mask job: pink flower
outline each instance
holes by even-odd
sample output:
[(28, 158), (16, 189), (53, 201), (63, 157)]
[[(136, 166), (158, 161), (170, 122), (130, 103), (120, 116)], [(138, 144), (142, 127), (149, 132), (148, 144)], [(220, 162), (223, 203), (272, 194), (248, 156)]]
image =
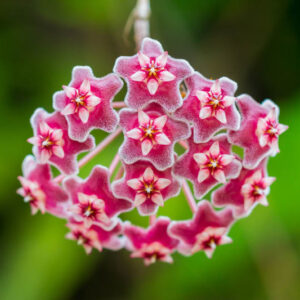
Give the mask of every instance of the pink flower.
[(221, 134), (216, 136), (207, 143), (197, 144), (193, 142), (192, 138), (188, 139), (189, 149), (184, 155), (182, 155), (176, 163), (174, 170), (175, 174), (186, 178), (192, 181), (194, 185), (194, 190), (196, 198), (200, 198), (218, 183), (226, 183), (226, 179), (232, 178), (236, 178), (239, 174), (242, 166), (237, 157), (232, 154), (231, 149), (231, 145), (228, 143), (226, 134)]
[(142, 215), (152, 215), (156, 213), (158, 209), (158, 206), (163, 206), (166, 200), (177, 195), (180, 190), (180, 183), (173, 174), (171, 168), (161, 171), (156, 170), (149, 162), (144, 161), (140, 161), (130, 165), (124, 164), (125, 169), (125, 173), (123, 178), (113, 183), (112, 189), (115, 196), (126, 199), (130, 201), (134, 201), (134, 205), (138, 208), (139, 213)]
[(116, 224), (115, 227), (108, 231), (98, 226), (93, 225), (89, 228), (85, 227), (83, 223), (70, 222), (66, 226), (71, 230), (66, 236), (66, 238), (77, 241), (77, 244), (83, 246), (87, 254), (91, 253), (93, 248), (94, 248), (101, 252), (104, 247), (111, 250), (120, 250), (123, 246), (123, 240), (119, 236), (122, 232), (122, 227), (120, 223)]
[(34, 145), (33, 152), (37, 158), (38, 162), (42, 164), (49, 163), (55, 166), (61, 171), (66, 174), (78, 173), (76, 158), (79, 153), (90, 150), (94, 147), (94, 138), (90, 137), (84, 142), (78, 142), (70, 139), (68, 135), (68, 126), (64, 117), (58, 112), (49, 114), (42, 109), (37, 109), (31, 118), (31, 122), (34, 132), (34, 137), (28, 139), (28, 142)]
[(244, 148), (244, 153), (243, 166), (248, 169), (254, 169), (265, 158), (269, 156), (274, 156), (279, 152), (278, 145), (278, 136), (289, 128), (287, 126), (278, 123), (279, 108), (271, 101), (266, 99), (262, 104), (258, 103), (248, 95), (241, 95), (237, 101), (238, 105), (243, 117), (240, 129), (237, 131), (229, 131), (229, 138), (230, 142)]
[(107, 230), (109, 230), (116, 224), (117, 220), (115, 217), (120, 213), (131, 209), (132, 205), (129, 201), (122, 199), (115, 198), (110, 190), (110, 186), (107, 168), (100, 166), (95, 166), (89, 176), (89, 177), (83, 180), (75, 176), (69, 177), (62, 183), (71, 197), (73, 204), (68, 210), (72, 213), (71, 217), (80, 222), (83, 222), (87, 228), (93, 224), (98, 225)]
[(173, 262), (171, 255), (175, 250), (178, 244), (177, 240), (170, 237), (167, 232), (167, 229), (170, 223), (169, 219), (165, 217), (161, 217), (156, 220), (154, 224), (145, 229), (132, 225), (128, 222), (124, 224), (124, 234), (127, 238), (127, 242), (126, 246), (129, 251), (132, 251), (131, 257), (136, 258), (143, 258), (145, 265), (149, 265), (159, 260), (164, 262), (171, 263)]
[(173, 111), (182, 105), (182, 99), (179, 90), (179, 86), (182, 80), (194, 73), (192, 67), (184, 60), (175, 59), (170, 57), (167, 52), (164, 52), (160, 43), (149, 38), (145, 38), (142, 43), (141, 50), (138, 54), (130, 57), (121, 57), (117, 59), (114, 69), (114, 71), (125, 79), (128, 85), (128, 92), (125, 101), (127, 105), (133, 108), (140, 108), (151, 100), (155, 101), (170, 111)]
[(254, 170), (250, 170), (243, 168), (238, 178), (232, 180), (224, 186), (213, 192), (212, 198), (215, 206), (219, 207), (228, 206), (232, 207), (235, 217), (238, 218), (248, 216), (256, 205), (260, 203), (265, 206), (268, 205), (266, 197), (268, 194), (270, 189), (270, 185), (275, 181), (275, 177), (268, 177), (266, 169), (267, 160), (265, 158)]
[(226, 77), (223, 77), (215, 81), (207, 79), (197, 72), (185, 80), (189, 93), (187, 97), (183, 102), (183, 106), (176, 111), (175, 116), (186, 121), (192, 122), (194, 126), (194, 141), (197, 143), (208, 141), (215, 133), (223, 129), (238, 130), (240, 125), (240, 116), (235, 106), (235, 97), (233, 96), (237, 88), (237, 84)]
[(67, 206), (68, 197), (67, 193), (57, 184), (53, 180), (51, 175), (51, 171), (49, 165), (41, 165), (36, 163), (33, 156), (29, 155), (25, 159), (22, 167), (23, 173), (23, 177), (19, 176), (18, 178), (21, 183), (22, 187), (17, 190), (17, 193), (24, 197), (24, 201), (30, 204), (32, 214), (36, 214), (39, 209), (43, 213), (48, 212), (58, 217), (62, 217), (63, 218), (67, 216), (65, 209), (66, 204)]
[(130, 109), (123, 109), (120, 113), (120, 125), (123, 129), (124, 135), (124, 142), (120, 148), (120, 156), (127, 164), (131, 164), (141, 159), (151, 162), (159, 170), (165, 169), (171, 166), (174, 162), (174, 142), (187, 138), (191, 134), (187, 124), (183, 122), (174, 120), (174, 119), (166, 115), (165, 111), (158, 105), (153, 103), (138, 112)]
[(115, 74), (110, 74), (102, 78), (95, 78), (90, 67), (80, 67), (78, 66), (73, 68), (72, 76), (72, 80), (68, 86), (63, 86), (64, 91), (57, 92), (54, 96), (54, 100), (53, 104), (55, 109), (61, 112), (61, 114), (65, 115), (69, 126), (69, 134), (70, 138), (82, 142), (86, 140), (91, 130), (95, 129), (99, 129), (110, 132), (114, 131), (118, 122), (118, 115), (112, 108), (112, 104), (111, 103), (115, 95), (119, 92), (123, 85), (122, 81)]
[(185, 255), (190, 255), (202, 250), (204, 251), (208, 258), (211, 258), (216, 247), (220, 245), (230, 243), (232, 240), (226, 235), (233, 221), (233, 217), (231, 209), (226, 209), (217, 212), (213, 209), (208, 201), (203, 200), (198, 204), (198, 208), (192, 220), (186, 221), (172, 222), (168, 228), (168, 232), (171, 237), (178, 239), (180, 243), (178, 247), (179, 252)]

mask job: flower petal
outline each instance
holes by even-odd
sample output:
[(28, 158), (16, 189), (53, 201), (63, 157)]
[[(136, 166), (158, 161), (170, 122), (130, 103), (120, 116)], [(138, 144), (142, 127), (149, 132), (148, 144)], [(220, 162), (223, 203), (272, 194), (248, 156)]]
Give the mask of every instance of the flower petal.
[(193, 156), (194, 160), (199, 164), (201, 165), (205, 164), (208, 160), (206, 154), (202, 153), (195, 153)]
[(158, 143), (156, 144), (163, 145), (167, 145), (171, 144), (171, 142), (167, 136), (163, 133), (160, 133), (155, 136), (155, 141)]
[(279, 124), (278, 127), (278, 133), (280, 134), (284, 132), (288, 129), (288, 126), (287, 125)]
[(198, 90), (196, 92), (196, 96), (200, 101), (203, 105), (204, 104), (208, 101), (208, 98), (209, 100), (207, 92)]
[(86, 104), (91, 107), (97, 106), (101, 101), (102, 100), (98, 97), (93, 95), (89, 97), (88, 97), (86, 101)]
[(225, 96), (222, 101), (222, 103), (224, 107), (228, 107), (230, 106), (235, 102), (236, 98), (232, 96)]
[(140, 180), (136, 178), (134, 179), (128, 180), (127, 183), (128, 186), (135, 190), (137, 190), (141, 188), (143, 186)]
[(146, 55), (141, 52), (138, 52), (137, 57), (138, 55), (138, 60), (141, 67), (147, 67), (150, 63), (150, 58)]
[(224, 172), (221, 170), (217, 170), (213, 173), (213, 177), (218, 181), (224, 184), (226, 183), (226, 180)]
[(163, 198), (160, 192), (158, 193), (156, 193), (152, 195), (151, 200), (156, 204), (159, 206), (163, 206), (164, 204)]
[(225, 166), (231, 163), (235, 158), (233, 155), (222, 154), (224, 155), (221, 155), (220, 161), (223, 166)]
[(43, 165), (44, 164), (48, 162), (50, 157), (51, 157), (51, 152), (49, 150), (45, 149), (43, 149), (40, 154), (40, 161)]
[(162, 71), (159, 75), (159, 77), (162, 81), (167, 82), (174, 80), (176, 78), (175, 75), (174, 75), (171, 73), (167, 71)]
[(167, 116), (166, 115), (162, 115), (164, 116), (161, 116), (153, 120), (153, 125), (157, 127), (156, 128), (160, 130), (163, 129), (164, 125), (165, 126), (167, 120)]
[(148, 155), (151, 150), (153, 147), (153, 145), (151, 141), (147, 139), (143, 141), (141, 145), (142, 152), (143, 156), (144, 156)]
[(150, 118), (146, 113), (141, 110), (138, 113), (138, 119), (139, 123), (141, 126), (145, 126), (149, 124), (150, 120)]
[(197, 179), (199, 183), (203, 182), (205, 180), (209, 177), (210, 173), (208, 169), (200, 169), (200, 171), (199, 171)]
[(216, 141), (210, 146), (209, 150), (210, 154), (215, 157), (219, 155), (220, 153), (219, 143), (220, 142)]
[(164, 178), (159, 178), (156, 183), (156, 185), (157, 189), (161, 190), (165, 188), (171, 184), (171, 180)]
[(226, 124), (227, 122), (227, 120), (225, 112), (223, 109), (219, 109), (218, 111), (217, 109), (216, 115), (216, 119), (223, 124)]
[(53, 149), (53, 154), (59, 157), (59, 158), (63, 158), (64, 156), (64, 151), (62, 147), (60, 146), (53, 146), (52, 151)]
[(144, 180), (148, 182), (151, 181), (153, 181), (154, 177), (154, 175), (153, 170), (149, 167), (147, 167), (143, 175)]
[(206, 107), (201, 108), (199, 115), (200, 119), (205, 119), (211, 116), (212, 115), (212, 111), (210, 107), (206, 106)]
[(139, 139), (142, 137), (142, 133), (140, 129), (136, 128), (135, 128), (131, 130), (127, 132), (126, 131), (126, 135), (130, 138), (138, 140)]
[(63, 86), (64, 91), (67, 97), (71, 99), (76, 97), (76, 89), (72, 87), (67, 86)]
[(143, 81), (146, 77), (146, 73), (142, 71), (138, 71), (136, 72), (129, 77), (134, 81), (138, 81), (139, 82)]
[(146, 197), (144, 193), (139, 193), (137, 194), (136, 195), (134, 201), (134, 206), (138, 206), (145, 202), (147, 198)]
[(213, 94), (217, 94), (217, 95), (221, 94), (221, 88), (219, 80), (215, 80), (211, 87), (211, 89), (210, 89)]
[(46, 122), (42, 121), (39, 126), (40, 132), (41, 134), (45, 136), (45, 135), (49, 135), (48, 134), (51, 129)]
[(80, 108), (79, 111), (79, 117), (84, 124), (87, 123), (89, 117), (89, 113), (87, 109), (83, 108)]
[(32, 137), (28, 139), (27, 138), (27, 142), (28, 142), (36, 146), (40, 145), (39, 144), (39, 140), (40, 141), (39, 137)]
[(67, 115), (74, 114), (75, 112), (76, 107), (74, 103), (69, 103), (69, 104), (65, 106), (63, 110), (61, 112), (62, 115)]
[(153, 79), (150, 79), (147, 84), (147, 87), (150, 94), (153, 95), (155, 94), (158, 88), (158, 84), (157, 80)]
[(80, 93), (82, 94), (86, 94), (86, 93), (90, 92), (90, 81), (87, 79), (85, 79), (81, 84), (81, 85), (79, 89)]
[(63, 130), (59, 129), (55, 130), (54, 130), (51, 135), (52, 135), (52, 138), (56, 141), (58, 141), (62, 139), (63, 135)]
[(156, 64), (160, 66), (161, 67), (165, 67), (166, 63), (167, 63), (168, 53), (166, 50), (165, 52), (161, 54), (161, 55), (156, 58)]

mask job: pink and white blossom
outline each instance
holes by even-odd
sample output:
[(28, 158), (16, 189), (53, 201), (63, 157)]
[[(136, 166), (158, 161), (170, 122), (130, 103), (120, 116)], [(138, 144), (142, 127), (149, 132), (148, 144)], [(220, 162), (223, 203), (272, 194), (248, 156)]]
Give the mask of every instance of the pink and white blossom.
[(238, 218), (248, 216), (256, 205), (259, 204), (266, 206), (268, 205), (267, 198), (266, 198), (269, 193), (270, 189), (270, 185), (275, 181), (275, 177), (268, 177), (266, 169), (267, 160), (265, 158), (255, 169), (251, 170), (243, 168), (238, 178), (230, 180), (226, 185), (221, 187), (212, 193), (212, 199), (215, 206), (220, 207), (228, 206), (232, 207), (235, 217)]
[(198, 204), (198, 208), (192, 220), (182, 221), (173, 221), (168, 228), (169, 235), (179, 240), (180, 242), (178, 249), (179, 252), (185, 255), (191, 255), (199, 251), (204, 251), (208, 258), (211, 258), (217, 246), (224, 244), (230, 243), (231, 241), (227, 234), (234, 220), (231, 209), (226, 209), (216, 212), (208, 201), (203, 200)]
[(22, 187), (17, 190), (17, 193), (23, 197), (24, 197), (24, 201), (30, 204), (32, 214), (35, 214), (39, 211), (44, 214), (46, 212), (50, 213), (58, 217), (62, 217), (63, 218), (67, 216), (65, 207), (67, 206), (68, 200), (68, 195), (58, 184), (54, 182), (51, 175), (51, 171), (49, 165), (42, 164), (38, 164), (35, 160), (33, 156), (29, 155), (24, 160), (22, 168), (23, 172), (23, 176), (19, 176), (18, 178), (22, 186)]
[(240, 125), (240, 116), (235, 106), (235, 99), (234, 94), (237, 88), (237, 84), (226, 77), (215, 80), (208, 80), (199, 73), (197, 72), (185, 80), (189, 92), (183, 103), (183, 106), (175, 112), (175, 117), (190, 122), (194, 125), (194, 141), (197, 143), (208, 141), (215, 133), (223, 129), (238, 130)]
[(173, 174), (171, 168), (161, 171), (155, 169), (151, 163), (144, 161), (139, 161), (133, 164), (124, 164), (124, 177), (113, 183), (112, 190), (115, 196), (118, 197), (127, 199), (133, 202), (141, 215), (152, 215), (156, 213), (159, 206), (163, 206), (166, 200), (177, 195), (180, 190), (180, 183), (177, 178)]
[(242, 166), (239, 160), (231, 151), (231, 144), (228, 143), (226, 134), (221, 134), (216, 136), (208, 142), (198, 144), (194, 143), (192, 138), (188, 139), (188, 144), (189, 148), (187, 152), (180, 157), (176, 163), (174, 169), (174, 173), (190, 180), (193, 182), (195, 195), (197, 198), (201, 198), (202, 196), (219, 183), (226, 183), (226, 179), (235, 178), (239, 175)]
[(137, 109), (139, 109), (151, 101), (155, 101), (161, 105), (166, 109), (170, 111), (174, 111), (183, 104), (179, 89), (179, 86), (182, 80), (193, 74), (193, 70), (189, 63), (181, 59), (174, 59), (165, 52), (159, 42), (149, 38), (145, 38), (142, 43), (141, 50), (138, 54), (130, 57), (121, 57), (117, 59), (114, 67), (114, 71), (126, 80), (128, 87), (127, 95), (125, 101), (128, 106)]
[(237, 103), (243, 117), (240, 129), (237, 131), (230, 131), (228, 135), (229, 141), (234, 144), (243, 148), (244, 148), (244, 153), (243, 166), (248, 169), (254, 169), (265, 158), (269, 156), (274, 156), (279, 152), (278, 143), (278, 139), (279, 135), (288, 129), (288, 126), (280, 124), (278, 122), (279, 108), (270, 100), (265, 100), (261, 105), (248, 95), (242, 95), (237, 98)]
[(66, 118), (69, 126), (68, 131), (70, 138), (82, 142), (86, 140), (91, 130), (96, 129), (100, 129), (109, 132), (115, 131), (118, 121), (118, 115), (112, 108), (112, 101), (116, 94), (119, 92), (123, 85), (122, 81), (114, 74), (110, 74), (102, 78), (96, 78), (93, 73), (90, 67), (80, 67), (78, 66), (73, 69), (71, 83), (67, 86), (63, 86), (63, 90), (54, 94), (53, 104), (55, 109), (61, 112)]
[(91, 150), (94, 146), (94, 138), (90, 136), (83, 142), (73, 141), (68, 135), (68, 125), (64, 117), (58, 112), (56, 112), (49, 114), (42, 109), (37, 109), (31, 118), (31, 123), (34, 133), (34, 137), (28, 139), (28, 142), (34, 145), (33, 150), (38, 162), (42, 164), (49, 163), (57, 167), (62, 172), (66, 174), (73, 174), (78, 172), (78, 168), (76, 160), (78, 154), (85, 151)]
[(122, 109), (120, 113), (120, 126), (122, 127), (124, 134), (124, 142), (120, 148), (119, 152), (120, 156), (126, 164), (131, 164), (141, 159), (151, 162), (157, 169), (162, 170), (171, 166), (174, 162), (174, 150), (173, 150), (175, 142), (189, 137), (190, 133), (189, 126), (184, 122), (175, 120), (166, 114), (164, 110), (157, 104), (151, 103), (150, 105), (137, 112), (130, 109)]
[(165, 217), (161, 217), (156, 219), (155, 223), (146, 229), (132, 225), (128, 222), (124, 224), (124, 234), (127, 239), (126, 248), (132, 252), (131, 257), (136, 258), (143, 258), (145, 265), (149, 265), (157, 261), (161, 261), (169, 263), (173, 262), (171, 255), (176, 249), (178, 242), (177, 240), (169, 236), (167, 230), (170, 223), (169, 219)]
[(116, 216), (122, 212), (132, 209), (132, 204), (127, 200), (114, 197), (111, 191), (110, 187), (108, 170), (104, 167), (100, 166), (95, 166), (89, 176), (84, 180), (76, 176), (72, 176), (65, 179), (63, 183), (64, 187), (69, 194), (73, 204), (68, 208), (71, 213), (71, 217), (78, 221), (83, 222), (87, 228), (93, 224), (100, 226), (108, 231), (118, 222)]
[(116, 251), (121, 249), (124, 245), (124, 241), (119, 237), (122, 232), (122, 228), (121, 223), (117, 223), (111, 230), (106, 230), (98, 226), (94, 225), (88, 228), (82, 223), (72, 222), (68, 222), (67, 227), (71, 230), (66, 236), (67, 239), (73, 240), (77, 241), (77, 244), (83, 246), (87, 254), (91, 253), (93, 248), (101, 252), (105, 248)]

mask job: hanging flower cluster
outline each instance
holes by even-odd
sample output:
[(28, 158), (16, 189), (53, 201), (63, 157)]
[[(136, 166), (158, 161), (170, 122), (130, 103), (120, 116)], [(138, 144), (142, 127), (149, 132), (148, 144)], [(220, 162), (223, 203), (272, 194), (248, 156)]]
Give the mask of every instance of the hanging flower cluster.
[[(22, 187), (17, 191), (31, 207), (32, 214), (46, 212), (67, 220), (68, 233), (67, 238), (75, 240), (89, 253), (94, 248), (101, 252), (103, 248), (115, 250), (125, 248), (131, 251), (131, 257), (143, 258), (146, 265), (159, 260), (169, 263), (173, 261), (171, 254), (177, 251), (184, 255), (191, 255), (202, 250), (210, 258), (217, 246), (232, 242), (227, 235), (231, 226), (236, 220), (249, 215), (257, 204), (268, 205), (266, 197), (275, 178), (268, 176), (266, 167), (269, 157), (278, 154), (278, 136), (288, 128), (278, 122), (279, 108), (269, 99), (260, 104), (247, 95), (235, 96), (237, 84), (226, 77), (210, 81), (194, 70), (185, 60), (175, 59), (168, 55), (157, 41), (147, 38), (142, 43), (141, 51), (134, 56), (117, 58), (113, 73), (101, 78), (96, 78), (89, 67), (74, 67), (70, 85), (63, 86), (63, 90), (54, 94), (53, 105), (55, 112), (50, 114), (40, 108), (36, 110), (31, 119), (34, 135), (27, 141), (33, 145), (33, 154), (26, 157), (23, 163), (23, 176), (18, 177)], [(124, 140), (110, 167), (96, 165), (85, 180), (78, 177), (79, 168), (93, 158), (123, 131)], [(166, 201), (178, 195), (182, 189), (191, 208), (193, 216), (190, 220), (172, 221), (167, 217), (156, 217), (159, 207), (164, 206)], [(149, 228), (142, 228), (120, 219), (120, 214), (135, 209), (142, 216), (150, 216)], [(111, 133), (97, 147), (90, 133), (94, 128)], [(121, 90), (123, 83), (120, 77), (126, 81), (128, 90), (124, 102), (113, 102), (115, 95)], [(187, 149), (180, 157), (174, 149), (176, 143)], [(233, 144), (245, 150), (242, 158), (232, 150)], [(52, 177), (51, 166), (55, 167), (62, 173), (57, 178)], [(77, 154), (88, 151), (87, 155), (78, 161)], [(202, 199), (210, 192), (211, 202)], [(193, 185), (194, 196), (187, 182)], [(122, 108), (117, 114), (115, 108)], [(115, 170), (117, 175), (111, 178)]]

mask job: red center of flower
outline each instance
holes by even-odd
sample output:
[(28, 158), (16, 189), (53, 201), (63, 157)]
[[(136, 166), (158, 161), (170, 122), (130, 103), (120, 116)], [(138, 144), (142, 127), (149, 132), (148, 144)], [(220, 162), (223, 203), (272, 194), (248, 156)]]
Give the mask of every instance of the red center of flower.
[(202, 242), (202, 246), (204, 250), (207, 249), (213, 249), (219, 244), (220, 238), (219, 236), (210, 236), (209, 239), (206, 240)]
[(158, 74), (165, 69), (163, 68), (165, 67), (159, 66), (156, 64), (156, 60), (152, 58), (151, 60), (150, 58), (150, 62), (146, 67), (142, 67), (141, 70), (146, 72), (147, 74), (147, 79), (154, 78), (158, 80), (159, 82), (159, 79)]
[(89, 93), (80, 93), (79, 90), (76, 90), (76, 94), (74, 98), (70, 99), (72, 100), (70, 101), (76, 105), (75, 112), (78, 112), (78, 110), (81, 106), (86, 107), (87, 105), (86, 100), (88, 96), (89, 98)]
[(212, 157), (211, 155), (208, 155), (208, 164), (207, 162), (206, 166), (210, 171), (212, 175), (216, 170), (221, 169), (223, 168), (222, 164), (220, 162), (220, 156), (216, 157)]
[(162, 132), (162, 130), (155, 128), (157, 127), (153, 124), (153, 120), (151, 119), (147, 125), (141, 125), (138, 127), (142, 130), (143, 134), (143, 135), (140, 139), (140, 141), (142, 141), (146, 139), (146, 138), (150, 139), (152, 143), (155, 143), (155, 135)]

